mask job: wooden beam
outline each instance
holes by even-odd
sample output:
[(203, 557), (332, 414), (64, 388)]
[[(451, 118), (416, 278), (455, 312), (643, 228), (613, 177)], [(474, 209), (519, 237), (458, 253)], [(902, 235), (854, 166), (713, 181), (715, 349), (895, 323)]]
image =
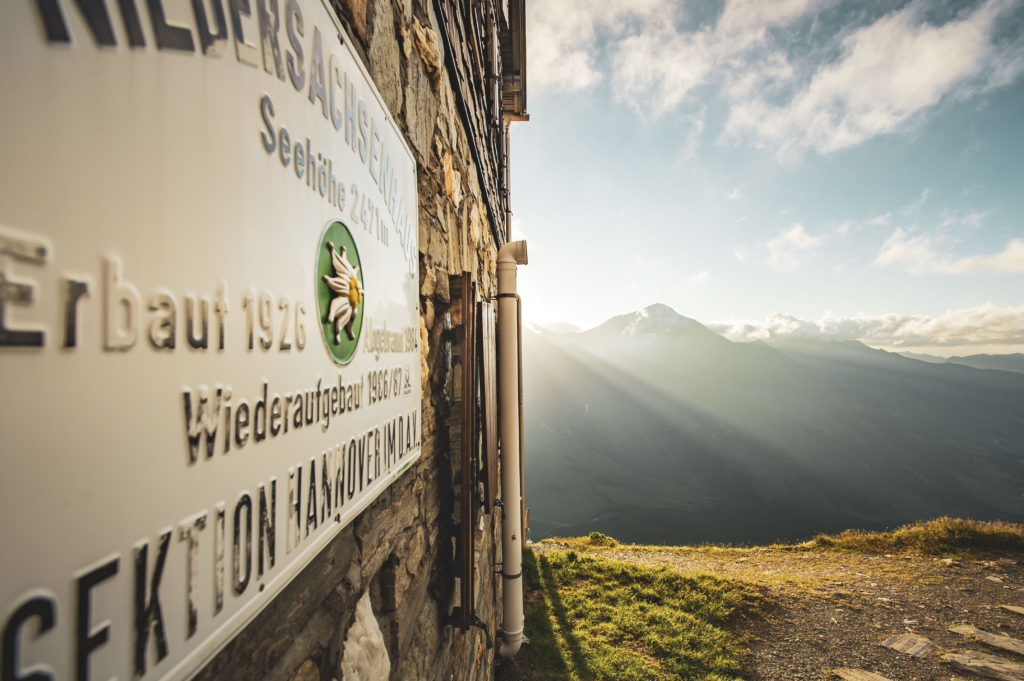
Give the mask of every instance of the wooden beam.
[(973, 637), (985, 644), (1019, 654), (1024, 655), (1024, 641), (1013, 638), (1009, 636), (993, 634), (979, 629), (971, 625), (959, 625), (949, 628), (949, 631), (960, 634), (968, 638)]
[(1002, 681), (1024, 681), (1024, 664), (1009, 661), (998, 657), (972, 651), (966, 651), (962, 653), (950, 653), (942, 656), (942, 660), (954, 667), (959, 669)]

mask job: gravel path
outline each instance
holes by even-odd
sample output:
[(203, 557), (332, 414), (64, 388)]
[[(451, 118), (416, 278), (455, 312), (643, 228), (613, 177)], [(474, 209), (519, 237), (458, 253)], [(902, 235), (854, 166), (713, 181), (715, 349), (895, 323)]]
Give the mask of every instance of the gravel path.
[[(738, 629), (750, 639), (750, 681), (788, 681), (794, 679), (838, 679), (830, 670), (845, 668), (863, 669), (895, 681), (981, 678), (966, 672), (958, 672), (940, 659), (941, 653), (970, 650), (992, 654), (1016, 662), (1024, 662), (1024, 656), (993, 648), (947, 630), (956, 624), (969, 624), (987, 632), (1024, 639), (1024, 616), (998, 607), (1002, 605), (1024, 606), (1024, 565), (1010, 560), (931, 559), (926, 557), (787, 550), (775, 548), (746, 549), (621, 547), (586, 549), (588, 554), (653, 566), (667, 567), (687, 572), (706, 572), (763, 586), (780, 605), (763, 620), (742, 623)], [(881, 642), (893, 635), (908, 632), (927, 637), (938, 647), (925, 657), (915, 657), (884, 647)], [(540, 554), (566, 548), (555, 544), (533, 544), (532, 548)]]

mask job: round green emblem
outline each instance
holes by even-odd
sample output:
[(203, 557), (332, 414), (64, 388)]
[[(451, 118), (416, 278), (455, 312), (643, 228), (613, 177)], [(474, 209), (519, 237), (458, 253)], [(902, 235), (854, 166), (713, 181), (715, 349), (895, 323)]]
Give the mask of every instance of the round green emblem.
[(316, 279), (315, 286), (320, 327), (327, 350), (335, 362), (342, 365), (349, 363), (355, 354), (362, 326), (365, 292), (358, 249), (347, 227), (339, 220), (328, 224), (321, 235), (315, 270)]

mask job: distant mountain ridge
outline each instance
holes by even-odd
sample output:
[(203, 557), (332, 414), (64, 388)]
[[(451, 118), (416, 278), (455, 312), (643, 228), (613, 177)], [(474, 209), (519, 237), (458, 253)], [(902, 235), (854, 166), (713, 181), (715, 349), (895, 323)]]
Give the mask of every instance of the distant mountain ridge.
[(927, 354), (923, 354), (906, 351), (904, 352), (895, 353), (906, 358), (930, 363), (941, 364), (946, 363), (946, 358)]
[(586, 332), (561, 334), (540, 330), (524, 333), (526, 485), (533, 537), (601, 531), (626, 541), (658, 543), (793, 541), (850, 527), (876, 529), (946, 514), (983, 519), (1024, 520), (1024, 375), (976, 370), (962, 365), (928, 364), (854, 343), (787, 338), (787, 342), (734, 343), (662, 304), (610, 319)]
[(957, 356), (946, 358), (923, 354), (908, 352), (897, 353), (908, 358), (934, 363), (940, 363), (958, 364), (979, 369), (1010, 371), (1024, 374), (1024, 354), (1018, 353), (999, 355), (981, 354), (966, 356)]

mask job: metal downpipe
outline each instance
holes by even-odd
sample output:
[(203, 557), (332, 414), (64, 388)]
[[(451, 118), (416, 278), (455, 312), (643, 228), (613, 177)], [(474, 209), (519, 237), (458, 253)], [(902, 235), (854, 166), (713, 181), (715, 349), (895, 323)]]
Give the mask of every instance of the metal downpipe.
[(520, 381), (519, 315), (516, 279), (517, 266), (527, 264), (527, 245), (525, 241), (509, 242), (499, 250), (497, 259), (498, 311), (497, 345), (498, 349), (498, 390), (501, 475), (501, 493), (503, 504), (502, 532), (503, 638), (498, 648), (498, 655), (503, 658), (513, 657), (518, 651), (523, 639), (524, 621), (522, 568), (523, 526), (521, 489), (522, 489), (520, 452), (521, 416), (519, 387)]

